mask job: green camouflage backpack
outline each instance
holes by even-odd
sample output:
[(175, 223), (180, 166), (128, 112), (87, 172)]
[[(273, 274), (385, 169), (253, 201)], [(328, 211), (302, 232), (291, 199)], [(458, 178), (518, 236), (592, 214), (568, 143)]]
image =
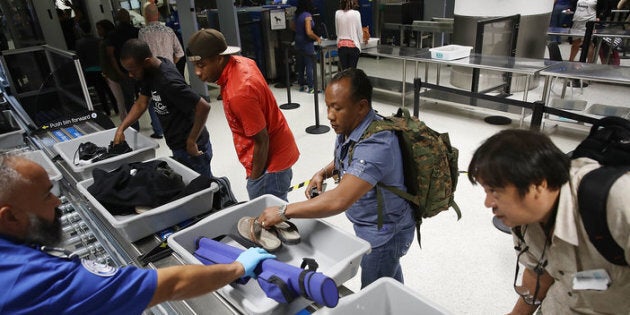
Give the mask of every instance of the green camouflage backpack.
[[(394, 187), (384, 185), (380, 182), (376, 185), (378, 209), (378, 229), (382, 227), (382, 212), (383, 202), (379, 187), (384, 188), (409, 201), (414, 211), (418, 241), (420, 245), (420, 227), (423, 218), (431, 217), (452, 207), (456, 211), (458, 218), (461, 218), (461, 212), (454, 200), (454, 194), (458, 179), (458, 150), (451, 146), (448, 134), (436, 132), (411, 115), (407, 109), (399, 108), (398, 113), (382, 120), (374, 120), (362, 135), (359, 141), (367, 138), (377, 132), (389, 130), (395, 131), (398, 137), (402, 156), (405, 181), (407, 192), (401, 190)], [(349, 159), (351, 162), (354, 149), (353, 145), (349, 150)]]

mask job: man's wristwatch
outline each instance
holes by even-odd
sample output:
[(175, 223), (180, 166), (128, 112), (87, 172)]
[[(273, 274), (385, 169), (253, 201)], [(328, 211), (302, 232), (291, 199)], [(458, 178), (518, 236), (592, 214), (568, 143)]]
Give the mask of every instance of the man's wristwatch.
[(279, 206), (278, 210), (278, 214), (281, 220), (283, 221), (287, 221), (290, 219), (288, 218), (287, 218), (285, 214), (287, 206), (287, 204), (282, 204), (284, 205)]

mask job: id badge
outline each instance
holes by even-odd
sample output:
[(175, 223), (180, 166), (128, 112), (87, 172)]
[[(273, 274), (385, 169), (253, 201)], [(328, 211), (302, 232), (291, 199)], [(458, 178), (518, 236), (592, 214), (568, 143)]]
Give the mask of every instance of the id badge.
[(607, 290), (611, 283), (611, 280), (606, 270), (602, 269), (595, 269), (582, 271), (576, 273), (573, 279), (573, 290), (595, 290), (602, 291)]

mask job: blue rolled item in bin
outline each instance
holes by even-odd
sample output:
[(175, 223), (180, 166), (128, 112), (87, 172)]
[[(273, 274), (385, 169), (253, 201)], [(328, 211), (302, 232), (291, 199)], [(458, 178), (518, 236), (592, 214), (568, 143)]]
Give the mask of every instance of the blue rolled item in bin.
[[(299, 268), (279, 261), (274, 259), (265, 259), (255, 270), (259, 285), (269, 298), (271, 298), (280, 303), (290, 303), (294, 298), (302, 296), (319, 304), (332, 308), (337, 305), (339, 298), (338, 288), (332, 279), (319, 272), (311, 270)], [(197, 243), (197, 249), (194, 254), (201, 262), (207, 265), (216, 264), (233, 263), (243, 250), (205, 237), (200, 237)], [(245, 284), (249, 279), (247, 278), (238, 279), (236, 283)]]

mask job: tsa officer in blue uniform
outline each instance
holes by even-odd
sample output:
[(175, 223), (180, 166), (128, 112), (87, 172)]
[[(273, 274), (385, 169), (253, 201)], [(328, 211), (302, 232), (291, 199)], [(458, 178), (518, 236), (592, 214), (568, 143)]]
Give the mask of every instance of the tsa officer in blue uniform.
[(276, 257), (259, 248), (251, 248), (240, 255), (234, 263), (208, 266), (196, 265), (176, 266), (154, 270), (142, 269), (131, 266), (117, 268), (64, 254), (70, 252), (52, 247), (62, 238), (58, 207), (61, 201), (50, 192), (52, 186), (44, 167), (20, 156), (0, 155), (0, 286), (3, 292), (0, 296), (0, 314), (141, 314), (144, 309), (169, 300), (187, 299), (213, 291), (243, 276), (254, 276), (253, 270), (261, 260)]

